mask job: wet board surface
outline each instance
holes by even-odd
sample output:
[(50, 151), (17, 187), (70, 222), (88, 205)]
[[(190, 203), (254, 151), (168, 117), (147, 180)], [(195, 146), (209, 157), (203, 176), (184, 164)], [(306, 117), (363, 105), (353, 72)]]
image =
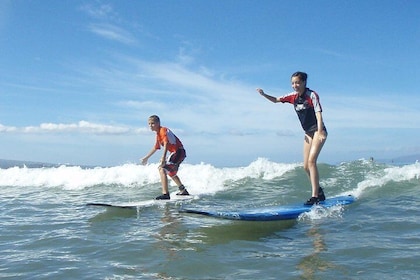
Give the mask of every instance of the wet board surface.
[(87, 203), (86, 206), (95, 206), (112, 208), (131, 209), (136, 209), (144, 207), (148, 207), (156, 205), (160, 205), (170, 203), (174, 203), (193, 200), (194, 196), (193, 195), (183, 196), (171, 195), (171, 199), (169, 200), (157, 200), (153, 199), (141, 201), (126, 202), (120, 203), (97, 203), (95, 202), (91, 203)]
[(184, 208), (180, 210), (180, 212), (194, 214), (209, 216), (217, 218), (235, 220), (262, 221), (287, 220), (299, 218), (297, 217), (303, 213), (311, 211), (312, 207), (323, 207), (328, 208), (339, 205), (347, 205), (352, 203), (357, 199), (350, 195), (345, 196), (339, 196), (326, 199), (315, 206), (305, 206), (302, 202), (301, 204), (285, 205), (265, 207), (240, 211), (216, 211)]

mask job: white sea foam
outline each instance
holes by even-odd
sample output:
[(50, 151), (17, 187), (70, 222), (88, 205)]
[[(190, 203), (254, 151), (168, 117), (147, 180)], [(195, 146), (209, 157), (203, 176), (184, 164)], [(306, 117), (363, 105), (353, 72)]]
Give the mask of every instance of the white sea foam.
[(416, 162), (416, 163), (410, 165), (398, 166), (394, 166), (386, 168), (376, 171), (367, 174), (365, 180), (358, 183), (357, 187), (352, 194), (356, 197), (360, 196), (369, 189), (383, 186), (388, 183), (393, 182), (398, 182), (414, 180), (420, 180), (420, 163)]
[[(31, 168), (23, 166), (0, 169), (0, 186), (33, 187), (45, 188), (58, 187), (69, 190), (77, 190), (100, 185), (111, 186), (115, 185), (126, 188), (135, 188), (157, 184), (160, 185), (160, 180), (157, 163), (151, 164), (145, 166), (137, 164), (131, 163), (112, 167), (105, 167), (85, 168), (77, 166), (65, 166)], [(247, 166), (239, 167), (220, 168), (206, 163), (194, 164), (185, 163), (181, 165), (178, 175), (186, 185), (189, 191), (195, 194), (213, 194), (231, 187), (233, 182), (249, 178), (270, 181), (283, 176), (288, 172), (300, 169), (302, 164), (276, 163), (263, 158), (259, 158)], [(340, 181), (336, 174), (332, 177), (321, 177), (327, 184), (326, 190), (336, 190), (342, 189), (343, 193), (333, 193), (337, 195), (353, 194), (357, 198), (368, 191), (382, 186), (388, 183), (415, 180), (420, 180), (420, 163), (401, 166), (384, 166), (379, 168), (375, 166), (367, 166), (362, 168), (365, 172), (360, 172), (360, 166), (358, 162), (336, 167), (336, 171), (344, 176), (344, 180)], [(347, 180), (352, 180), (356, 173), (363, 176), (352, 186), (345, 186)], [(170, 181), (171, 186), (174, 182)]]
[(299, 221), (304, 221), (308, 220), (312, 221), (319, 220), (323, 220), (326, 218), (340, 218), (342, 217), (345, 206), (341, 205), (338, 205), (328, 208), (323, 207), (319, 205), (320, 206), (315, 206), (310, 210), (312, 211), (302, 213), (298, 218)]
[[(88, 187), (99, 185), (117, 185), (126, 187), (143, 186), (160, 183), (160, 179), (158, 171), (158, 164), (150, 164), (145, 166), (136, 164), (125, 164), (120, 166), (110, 167), (84, 168), (77, 166), (68, 166), (29, 168), (25, 166), (0, 169), (0, 186), (20, 186), (43, 187), (62, 187), (66, 189), (82, 189)], [(195, 165), (185, 163), (181, 165), (178, 175), (184, 182), (188, 184), (190, 190), (195, 193), (214, 193), (225, 188), (226, 183), (247, 178), (260, 178), (265, 180), (269, 180), (281, 176), (288, 171), (293, 170), (298, 164), (284, 164), (271, 162), (266, 159), (260, 158), (245, 167), (219, 168), (203, 163)]]

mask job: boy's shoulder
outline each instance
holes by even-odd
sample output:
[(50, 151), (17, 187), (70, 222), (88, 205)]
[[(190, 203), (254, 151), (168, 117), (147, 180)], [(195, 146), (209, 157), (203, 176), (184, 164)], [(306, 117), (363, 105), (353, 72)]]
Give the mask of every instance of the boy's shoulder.
[(160, 126), (157, 130), (157, 134), (159, 135), (163, 135), (167, 134), (168, 128), (163, 126)]

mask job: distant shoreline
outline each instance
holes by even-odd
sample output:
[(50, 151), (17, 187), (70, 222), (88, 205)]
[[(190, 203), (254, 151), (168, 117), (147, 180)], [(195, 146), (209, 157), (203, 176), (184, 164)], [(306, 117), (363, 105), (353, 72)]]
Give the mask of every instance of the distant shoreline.
[[(40, 168), (46, 167), (49, 168), (63, 166), (79, 166), (85, 168), (106, 167), (104, 166), (94, 166), (80, 165), (65, 163), (51, 163), (31, 161), (18, 160), (0, 159), (0, 168), (4, 169), (8, 168), (17, 167)], [(413, 164), (420, 161), (420, 154), (413, 155), (403, 156), (393, 158), (385, 159), (379, 159), (371, 157), (369, 160), (374, 161), (381, 163), (396, 165), (400, 165)], [(350, 161), (355, 161), (359, 159), (355, 159), (353, 160), (347, 160)]]
[(76, 165), (72, 164), (60, 163), (54, 163), (36, 162), (32, 161), (14, 160), (0, 159), (0, 168), (7, 169), (5, 168), (19, 167), (23, 167), (25, 166), (29, 168), (44, 168), (42, 167), (50, 168), (62, 166), (79, 166), (83, 168), (94, 168), (94, 166)]

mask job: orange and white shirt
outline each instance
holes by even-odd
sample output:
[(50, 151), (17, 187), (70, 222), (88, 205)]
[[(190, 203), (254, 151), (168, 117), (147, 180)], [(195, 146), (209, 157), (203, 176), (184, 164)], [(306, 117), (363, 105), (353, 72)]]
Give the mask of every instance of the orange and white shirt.
[(157, 132), (156, 137), (155, 149), (160, 149), (166, 142), (167, 144), (167, 150), (171, 153), (175, 153), (178, 149), (183, 148), (183, 144), (182, 143), (176, 135), (168, 128), (164, 127), (160, 127), (159, 131)]

